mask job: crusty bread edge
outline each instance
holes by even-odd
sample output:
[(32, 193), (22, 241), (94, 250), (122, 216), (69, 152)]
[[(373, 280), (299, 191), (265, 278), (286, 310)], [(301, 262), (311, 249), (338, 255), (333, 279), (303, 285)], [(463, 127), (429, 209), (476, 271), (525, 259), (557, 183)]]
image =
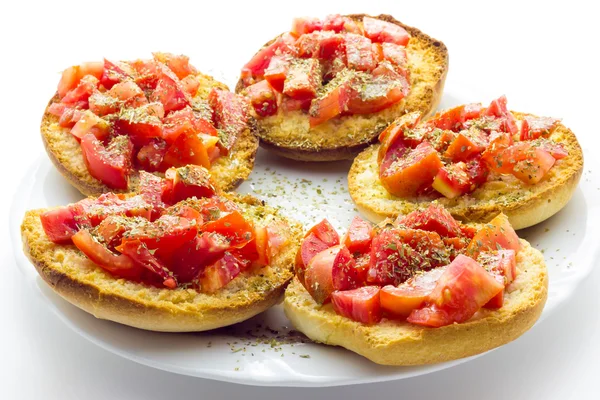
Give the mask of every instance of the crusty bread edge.
[[(357, 143), (353, 146), (349, 146), (326, 148), (317, 150), (304, 148), (296, 146), (284, 146), (269, 140), (265, 135), (259, 135), (260, 139), (260, 146), (280, 156), (300, 161), (317, 162), (325, 162), (352, 159), (369, 145), (375, 142), (380, 132), (375, 130), (371, 139), (366, 142)], [(424, 118), (428, 117), (434, 114), (441, 100), (446, 79), (449, 67), (449, 56), (447, 48), (444, 43), (429, 36), (416, 28), (404, 24), (387, 14), (381, 14), (373, 17), (401, 26), (408, 31), (413, 36), (417, 35), (434, 44), (445, 54), (444, 68), (439, 80), (433, 88), (433, 92), (428, 112), (424, 114)], [(239, 79), (234, 90), (238, 93), (242, 91), (244, 87), (242, 80)], [(346, 16), (355, 19), (361, 19), (369, 14), (352, 14)], [(266, 47), (276, 39), (272, 39), (262, 47)], [(260, 126), (260, 120), (256, 123)], [(258, 135), (258, 127), (256, 131)]]
[[(58, 294), (70, 303), (100, 319), (108, 320), (141, 329), (162, 332), (194, 332), (210, 330), (234, 324), (248, 319), (266, 310), (281, 301), (286, 287), (292, 278), (291, 265), (279, 265), (275, 268), (289, 271), (287, 279), (270, 286), (270, 290), (261, 293), (260, 299), (243, 305), (235, 304), (217, 307), (203, 307), (200, 312), (189, 310), (174, 309), (147, 302), (143, 302), (114, 293), (104, 291), (92, 284), (82, 282), (61, 271), (56, 270), (45, 259), (43, 253), (39, 254), (32, 248), (26, 228), (27, 215), (32, 213), (37, 213), (42, 210), (34, 210), (27, 213), (21, 228), (23, 248), (25, 254), (34, 266), (42, 279)], [(287, 251), (294, 254), (300, 237), (296, 237), (289, 244), (293, 247)], [(256, 199), (249, 200), (249, 196), (239, 197), (243, 202), (250, 204), (258, 204)]]
[[(515, 202), (508, 206), (497, 205), (493, 208), (487, 207), (483, 208), (476, 205), (469, 207), (464, 213), (456, 214), (453, 210), (449, 209), (455, 218), (468, 222), (487, 222), (502, 212), (507, 216), (514, 229), (519, 230), (535, 225), (551, 217), (562, 209), (571, 199), (576, 189), (583, 172), (583, 153), (575, 135), (569, 128), (561, 124), (559, 125), (568, 131), (569, 138), (576, 146), (577, 152), (568, 156), (577, 158), (578, 168), (573, 171), (569, 171), (569, 177), (565, 180), (561, 180), (544, 191), (528, 198), (524, 201)], [(389, 217), (396, 217), (398, 213), (379, 212), (362, 199), (356, 196), (351, 183), (356, 177), (355, 163), (361, 158), (362, 153), (355, 160), (349, 171), (348, 180), (349, 192), (359, 212), (371, 221), (377, 223)], [(529, 114), (515, 113), (519, 115), (531, 115)], [(405, 202), (409, 200), (400, 200)]]
[[(399, 337), (381, 338), (377, 336), (376, 329), (342, 317), (334, 320), (330, 317), (332, 311), (326, 312), (318, 309), (317, 303), (299, 305), (302, 301), (297, 293), (306, 292), (296, 277), (288, 287), (284, 301), (284, 312), (294, 327), (316, 342), (340, 346), (357, 353), (378, 364), (402, 366), (430, 364), (454, 360), (479, 354), (513, 341), (532, 327), (542, 313), (548, 295), (548, 276), (544, 265), (540, 290), (536, 291), (529, 304), (525, 304), (507, 318), (500, 317), (495, 310), (483, 318), (437, 328), (413, 328), (412, 334)], [(534, 256), (531, 262), (544, 263), (543, 257), (539, 251), (532, 248)]]

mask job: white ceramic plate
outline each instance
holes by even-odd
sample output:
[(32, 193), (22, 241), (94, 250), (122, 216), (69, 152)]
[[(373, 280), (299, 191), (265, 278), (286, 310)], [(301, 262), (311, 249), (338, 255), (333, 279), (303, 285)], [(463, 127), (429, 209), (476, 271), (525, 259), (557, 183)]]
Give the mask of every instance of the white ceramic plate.
[[(45, 155), (40, 155), (24, 176), (15, 196), (11, 212), (11, 230), (17, 263), (46, 303), (67, 325), (94, 343), (125, 358), (156, 368), (182, 374), (251, 385), (290, 386), (330, 386), (392, 380), (420, 375), (447, 368), (469, 360), (465, 359), (433, 365), (413, 367), (382, 367), (344, 349), (310, 343), (301, 335), (294, 335), (280, 305), (244, 323), (209, 333), (189, 334), (169, 334), (148, 332), (97, 319), (73, 306), (55, 294), (39, 277), (34, 268), (22, 253), (19, 227), (23, 214), (29, 209), (65, 204), (79, 200), (82, 196), (66, 182), (53, 167)], [(346, 176), (351, 162), (315, 164), (301, 163), (276, 157), (265, 151), (259, 151), (254, 172), (249, 180), (241, 186), (240, 191), (255, 194), (309, 226), (326, 217), (342, 232), (357, 212), (347, 192)], [(598, 241), (599, 227), (589, 222), (600, 220), (600, 191), (585, 174), (571, 202), (560, 213), (543, 223), (518, 233), (545, 254), (550, 276), (549, 297), (541, 319), (548, 317), (572, 294), (578, 284), (591, 270), (594, 260), (600, 256)], [(482, 99), (462, 92), (462, 96), (446, 95), (441, 108)]]

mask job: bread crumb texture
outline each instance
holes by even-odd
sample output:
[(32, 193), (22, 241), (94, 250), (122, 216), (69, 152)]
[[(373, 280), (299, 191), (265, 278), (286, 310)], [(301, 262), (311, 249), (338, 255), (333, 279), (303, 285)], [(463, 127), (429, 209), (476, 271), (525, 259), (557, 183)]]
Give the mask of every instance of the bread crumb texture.
[[(97, 179), (91, 176), (85, 164), (82, 151), (79, 143), (71, 133), (69, 128), (64, 128), (58, 125), (59, 118), (49, 113), (46, 109), (41, 122), (41, 133), (44, 145), (51, 160), (64, 177), (84, 195), (97, 195), (107, 192), (126, 192), (135, 191), (139, 183), (139, 177), (136, 170), (132, 170), (127, 190), (121, 191), (110, 188)], [(211, 174), (214, 180), (223, 190), (228, 191), (233, 189), (249, 176), (254, 166), (255, 155), (258, 147), (258, 140), (251, 129), (253, 122), (251, 121), (248, 128), (242, 132), (229, 155), (219, 157), (211, 167)], [(204, 74), (197, 73), (201, 84), (194, 99), (207, 99), (212, 88), (228, 90), (227, 86)], [(50, 101), (48, 106), (59, 99), (57, 94)], [(163, 174), (155, 173), (162, 176)]]
[(503, 308), (496, 310), (482, 309), (467, 322), (436, 328), (427, 328), (405, 322), (384, 319), (376, 325), (368, 326), (336, 314), (330, 303), (319, 307), (296, 278), (287, 288), (284, 304), (285, 313), (296, 328), (313, 340), (327, 344), (341, 346), (362, 355), (379, 364), (388, 365), (415, 365), (436, 363), (470, 356), (484, 352), (512, 341), (521, 335), (533, 325), (541, 313), (547, 297), (548, 280), (546, 267), (542, 254), (525, 241), (521, 240), (523, 246), (517, 257), (518, 276), (506, 290)]
[[(454, 217), (465, 222), (487, 222), (501, 212), (506, 214), (515, 229), (521, 229), (543, 221), (559, 211), (570, 199), (580, 179), (583, 169), (583, 152), (573, 132), (560, 123), (549, 139), (563, 145), (569, 154), (565, 159), (558, 160), (542, 181), (534, 185), (528, 185), (509, 174), (491, 174), (489, 180), (471, 193), (451, 199), (443, 197), (434, 200), (449, 210)], [(370, 220), (378, 222), (385, 218), (408, 213), (427, 206), (431, 200), (418, 198), (406, 199), (397, 197), (386, 191), (379, 178), (377, 159), (379, 143), (370, 147), (357, 156), (350, 170), (348, 178), (349, 191), (359, 210)], [(512, 112), (521, 121), (528, 114)]]
[(57, 245), (48, 240), (38, 216), (46, 210), (35, 210), (27, 212), (21, 226), (24, 250), (44, 280), (60, 295), (75, 305), (98, 317), (145, 329), (163, 331), (200, 331), (228, 325), (245, 320), (273, 305), (280, 299), (286, 285), (293, 276), (291, 269), (303, 228), (296, 222), (284, 219), (276, 210), (249, 196), (227, 195), (241, 206), (245, 215), (259, 225), (264, 225), (273, 220), (285, 220), (291, 228), (286, 232), (287, 240), (281, 250), (272, 260), (271, 265), (258, 270), (243, 272), (222, 289), (213, 294), (202, 293), (190, 288), (167, 289), (154, 287), (125, 279), (117, 279), (91, 261), (73, 245)]

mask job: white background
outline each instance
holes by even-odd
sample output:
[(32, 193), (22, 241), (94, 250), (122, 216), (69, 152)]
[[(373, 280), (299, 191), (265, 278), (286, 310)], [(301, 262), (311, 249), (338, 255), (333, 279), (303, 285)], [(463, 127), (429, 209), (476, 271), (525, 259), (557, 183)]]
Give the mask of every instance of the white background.
[(267, 3), (214, 1), (210, 6), (197, 1), (186, 3), (170, 0), (159, 3), (114, 1), (59, 3), (4, 2), (0, 7), (0, 87), (2, 190), (0, 221), (1, 250), (0, 307), (0, 399), (63, 399), (248, 398), (366, 398), (371, 397), (468, 399), (473, 398), (500, 399), (599, 399), (600, 345), (600, 271), (594, 271), (568, 303), (517, 341), (474, 361), (437, 373), (396, 382), (322, 389), (257, 388), (214, 382), (157, 371), (117, 357), (80, 338), (55, 317), (37, 296), (32, 296), (32, 288), (15, 266), (12, 245), (8, 237), (8, 208), (25, 168), (43, 151), (37, 127), (46, 101), (54, 92), (61, 70), (70, 65), (101, 58), (128, 59), (148, 56), (154, 50), (188, 54), (195, 65), (233, 83), (242, 64), (269, 38), (288, 28), (293, 15), (323, 15), (336, 12), (388, 13), (446, 43), (451, 59), (447, 84), (486, 94), (487, 98), (506, 93), (511, 109), (559, 117), (580, 136), (586, 157), (598, 157), (593, 150), (600, 142), (597, 95), (600, 91), (597, 12), (590, 2), (461, 2), (457, 1), (367, 2), (284, 1)]

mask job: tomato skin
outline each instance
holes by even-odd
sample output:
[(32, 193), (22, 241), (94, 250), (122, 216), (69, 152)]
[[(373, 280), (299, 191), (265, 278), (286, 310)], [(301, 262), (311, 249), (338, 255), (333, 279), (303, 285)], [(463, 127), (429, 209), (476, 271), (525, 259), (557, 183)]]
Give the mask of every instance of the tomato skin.
[(200, 276), (199, 281), (202, 293), (214, 293), (226, 285), (238, 275), (244, 267), (245, 263), (233, 254), (228, 252), (225, 252), (224, 256), (213, 264), (206, 267), (204, 269)]
[(310, 17), (301, 17), (299, 18), (294, 18), (292, 24), (291, 33), (297, 36), (299, 36), (310, 33), (315, 31), (319, 31), (323, 29), (323, 24), (318, 18)]
[(328, 31), (341, 32), (344, 28), (344, 18), (339, 14), (330, 14), (332, 15), (327, 15), (323, 21), (323, 30)]
[(290, 56), (273, 56), (264, 74), (264, 78), (271, 86), (271, 87), (279, 92), (283, 91), (285, 79), (287, 75), (290, 63)]
[(446, 269), (439, 279), (428, 300), (429, 304), (423, 308), (414, 310), (406, 321), (420, 325), (434, 327), (444, 326), (455, 322), (459, 323), (467, 321), (486, 303), (504, 289), (504, 285), (500, 283), (479, 264), (475, 260), (460, 254)]
[(310, 105), (309, 116), (309, 122), (311, 127), (317, 126), (329, 120), (338, 116), (344, 112), (348, 103), (350, 94), (350, 87), (348, 82), (342, 82), (340, 85), (317, 98), (313, 99)]
[(148, 270), (153, 274), (157, 276), (162, 280), (162, 284), (168, 288), (173, 289), (177, 287), (177, 281), (163, 263), (151, 253), (144, 243), (138, 240), (132, 240), (128, 241), (125, 241), (120, 245), (116, 247), (116, 250), (127, 256), (137, 264)]
[(116, 195), (113, 193), (106, 193), (101, 195), (96, 199), (87, 198), (76, 203), (77, 206), (81, 206), (83, 211), (93, 226), (96, 226), (104, 220), (108, 215), (122, 215), (132, 217), (141, 217), (147, 219), (151, 219), (151, 210), (152, 206), (148, 203), (139, 195), (125, 198), (121, 195)]
[(334, 290), (339, 290), (341, 291), (354, 289), (362, 285), (362, 283), (359, 279), (358, 273), (356, 269), (356, 263), (347, 247), (342, 245), (338, 252), (331, 269), (332, 277), (332, 285)]
[(249, 242), (254, 238), (254, 228), (252, 224), (245, 219), (239, 211), (233, 211), (215, 220), (207, 223), (201, 228), (205, 232), (211, 232), (218, 233), (228, 238), (231, 246), (240, 248)]
[(481, 103), (472, 103), (455, 107), (435, 115), (430, 121), (432, 125), (438, 128), (446, 130), (452, 130), (457, 132), (464, 128), (464, 122), (468, 120), (479, 118), (483, 110)]
[(483, 251), (493, 251), (501, 249), (512, 250), (518, 253), (521, 248), (521, 245), (518, 236), (510, 224), (508, 218), (503, 214), (499, 214), (488, 223), (484, 224), (482, 228), (478, 230), (467, 247), (466, 254), (475, 258)]
[(256, 113), (261, 117), (265, 117), (277, 114), (277, 100), (273, 89), (267, 80), (263, 80), (246, 88), (247, 95)]
[(123, 239), (123, 243), (129, 241), (138, 240), (145, 244), (150, 249), (159, 249), (164, 253), (170, 253), (174, 250), (193, 238), (198, 233), (198, 228), (193, 221), (181, 217), (165, 214), (153, 222), (137, 226), (126, 234)]
[(304, 277), (306, 268), (314, 257), (319, 253), (329, 248), (327, 244), (321, 240), (313, 233), (309, 233), (302, 242), (299, 250), (297, 253), (295, 263), (295, 274), (303, 285), (306, 286)]
[(262, 77), (273, 56), (283, 54), (287, 54), (294, 55), (296, 50), (294, 45), (298, 36), (291, 33), (284, 33), (275, 40), (274, 42), (258, 51), (248, 63), (242, 68), (241, 77), (243, 81), (246, 85), (254, 83), (254, 78)]
[(445, 272), (445, 267), (439, 267), (415, 276), (398, 286), (388, 285), (382, 288), (380, 293), (381, 309), (390, 317), (398, 319), (406, 319), (414, 309), (421, 307), (435, 287), (439, 278)]
[(466, 161), (473, 156), (478, 154), (484, 150), (488, 144), (487, 137), (484, 132), (478, 129), (473, 129), (473, 128), (468, 131), (463, 131), (458, 134), (450, 144), (445, 153), (445, 156), (455, 162)]
[(546, 174), (553, 166), (556, 160), (551, 154), (543, 149), (538, 147), (530, 151), (526, 159), (518, 161), (514, 166), (511, 173), (516, 177), (527, 184), (535, 184), (541, 181)]
[(116, 255), (109, 250), (103, 245), (96, 241), (87, 229), (81, 229), (72, 238), (73, 244), (80, 250), (93, 262), (109, 272), (126, 279), (139, 280), (142, 272), (142, 268), (134, 262), (131, 258), (124, 254)]
[(376, 286), (368, 286), (352, 290), (342, 291), (336, 291), (332, 293), (331, 298), (334, 309), (338, 314), (358, 322), (369, 325), (377, 323), (382, 319), (382, 312), (380, 304), (380, 288)]
[(165, 66), (161, 64), (159, 78), (156, 87), (149, 97), (149, 101), (162, 103), (166, 113), (182, 109), (190, 104), (191, 98), (188, 93), (184, 90), (183, 86), (175, 74)]
[(194, 197), (198, 198), (207, 197), (211, 197), (217, 193), (217, 190), (211, 180), (209, 171), (202, 167), (192, 165), (188, 165), (177, 169), (173, 183), (173, 197), (172, 201), (176, 203), (183, 200)]
[[(491, 252), (483, 252), (478, 256), (477, 260), (497, 281), (506, 286), (513, 282), (517, 274), (516, 263), (516, 252), (512, 250), (502, 250)], [(487, 303), (483, 307), (495, 309), (502, 307), (504, 300), (504, 291), (501, 291)]]
[(94, 178), (98, 179), (111, 188), (120, 189), (128, 189), (128, 178), (130, 169), (133, 150), (133, 145), (127, 136), (119, 136), (113, 139), (107, 148), (92, 133), (88, 133), (81, 138), (81, 146), (85, 163), (89, 172)]
[(340, 240), (339, 235), (333, 226), (329, 222), (327, 219), (323, 219), (322, 221), (312, 227), (305, 235), (305, 238), (312, 233), (319, 239), (325, 243), (329, 247), (331, 247), (339, 244)]
[(205, 266), (213, 264), (223, 257), (226, 251), (230, 249), (229, 243), (225, 237), (216, 233), (203, 232), (181, 246), (175, 250), (172, 256), (170, 269), (173, 271), (179, 282), (188, 283), (199, 277), (201, 272)]
[(114, 120), (113, 125), (114, 129), (117, 134), (129, 136), (134, 143), (141, 144), (146, 144), (149, 140), (162, 137), (163, 124), (158, 117), (151, 114), (153, 109), (147, 106), (141, 106), (143, 107), (124, 109), (120, 112), (118, 117)]
[(97, 78), (91, 75), (88, 75), (81, 78), (79, 82), (75, 88), (69, 91), (62, 97), (61, 102), (67, 104), (74, 104), (79, 102), (83, 102), (87, 104), (89, 98), (97, 89), (99, 82)]
[(129, 78), (133, 75), (133, 68), (128, 65), (124, 63), (114, 63), (104, 58), (103, 73), (100, 79), (100, 84), (107, 89), (111, 89), (114, 85)]
[(483, 115), (492, 116), (499, 118), (501, 123), (501, 129), (505, 132), (509, 133), (512, 135), (519, 133), (519, 129), (516, 123), (516, 120), (512, 113), (507, 109), (507, 99), (504, 95), (499, 98), (492, 101), (490, 105), (483, 113)]
[(334, 290), (332, 269), (338, 255), (343, 246), (335, 246), (322, 251), (315, 255), (308, 264), (304, 273), (304, 277), (305, 287), (311, 296), (318, 304), (322, 304), (329, 300), (331, 294)]
[(73, 204), (46, 211), (40, 215), (42, 226), (46, 234), (51, 241), (58, 244), (66, 244), (71, 243), (72, 236), (77, 233), (81, 227), (90, 227), (91, 223), (85, 214), (83, 208), (77, 204)]
[(421, 115), (418, 111), (406, 114), (392, 122), (386, 129), (382, 131), (378, 138), (380, 145), (378, 152), (378, 163), (390, 165), (392, 162), (384, 163), (384, 159), (399, 155), (400, 154), (391, 153), (390, 151), (397, 143), (402, 142), (402, 147), (407, 148), (409, 144), (404, 141), (405, 137), (404, 131), (414, 128), (419, 123)]
[(186, 132), (179, 135), (175, 141), (168, 147), (163, 159), (163, 165), (169, 167), (181, 167), (190, 164), (198, 165), (208, 169), (211, 165), (207, 150), (202, 141), (197, 134), (190, 132)]
[(402, 158), (393, 163), (387, 170), (380, 174), (381, 183), (389, 193), (399, 197), (406, 197), (415, 196), (418, 192), (431, 184), (438, 171), (443, 165), (440, 159), (439, 154), (429, 143), (423, 142), (414, 149), (411, 150)]
[(406, 46), (410, 40), (410, 36), (406, 30), (398, 25), (377, 19), (365, 16), (363, 19), (363, 26), (366, 36), (370, 39), (376, 42), (383, 42), (394, 43), (402, 46)]
[(369, 251), (374, 232), (372, 225), (368, 222), (357, 216), (352, 221), (344, 238), (343, 243), (351, 253), (364, 253)]
[(177, 77), (177, 78), (181, 80), (187, 77), (192, 74), (196, 74), (197, 72), (195, 68), (189, 63), (189, 57), (184, 55), (177, 55), (169, 53), (163, 53), (157, 52), (153, 53), (154, 59), (161, 63), (165, 64)]

